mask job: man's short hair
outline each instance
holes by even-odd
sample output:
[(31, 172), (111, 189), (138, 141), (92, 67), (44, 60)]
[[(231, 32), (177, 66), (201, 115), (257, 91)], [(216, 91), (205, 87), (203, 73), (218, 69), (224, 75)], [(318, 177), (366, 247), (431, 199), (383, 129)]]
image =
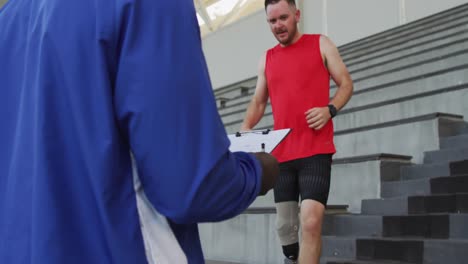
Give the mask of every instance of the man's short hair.
[[(265, 0), (264, 4), (265, 8), (266, 11), (267, 6), (273, 4), (275, 4), (281, 1), (284, 1), (282, 0)], [(296, 7), (295, 0), (283, 0), (285, 1), (291, 6)]]

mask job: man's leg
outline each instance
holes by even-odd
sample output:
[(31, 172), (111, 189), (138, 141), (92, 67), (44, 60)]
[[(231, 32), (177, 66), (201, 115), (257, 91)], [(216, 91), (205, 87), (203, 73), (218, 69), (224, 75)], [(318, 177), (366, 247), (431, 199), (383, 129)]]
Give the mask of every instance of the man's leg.
[(299, 240), (298, 236), (299, 224), (299, 207), (297, 201), (290, 202), (284, 202), (276, 203), (277, 214), (276, 223), (276, 227), (279, 239), (282, 246), (282, 250), (285, 257), (290, 260), (297, 260), (299, 255)]
[(322, 154), (299, 160), (299, 174), (298, 178), (301, 197), (301, 215), (300, 215), (302, 235), (301, 241), (299, 261), (300, 264), (318, 264), (320, 257), (322, 243), (321, 238), (322, 224), (329, 193), (332, 156), (328, 154)]
[(325, 207), (322, 203), (312, 200), (304, 200), (301, 204), (301, 217), (300, 215), (302, 234), (299, 259), (299, 263), (315, 264), (319, 263), (321, 248), (321, 231)]
[(299, 196), (297, 177), (296, 170), (291, 166), (291, 162), (280, 163), (280, 174), (275, 185), (274, 191), (275, 203), (277, 212), (276, 217), (276, 227), (278, 235), (282, 248), (283, 253), (287, 259), (293, 260), (297, 260), (299, 253), (299, 241), (298, 237), (299, 221), (299, 210), (298, 206)]

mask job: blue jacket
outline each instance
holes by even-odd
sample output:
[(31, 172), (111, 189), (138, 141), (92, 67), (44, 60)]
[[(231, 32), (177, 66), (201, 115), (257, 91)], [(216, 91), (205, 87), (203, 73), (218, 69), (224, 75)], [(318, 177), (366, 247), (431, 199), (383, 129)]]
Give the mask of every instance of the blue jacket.
[(261, 166), (251, 154), (228, 152), (229, 142), (217, 110), (202, 49), (198, 25), (192, 0), (9, 0), (0, 13), (0, 263), (29, 263), (66, 264), (147, 263), (133, 183), (131, 151), (134, 155), (142, 185), (149, 201), (159, 213), (167, 218), (172, 232), (190, 263), (204, 263), (196, 223), (223, 220), (239, 214), (255, 199), (261, 188)]

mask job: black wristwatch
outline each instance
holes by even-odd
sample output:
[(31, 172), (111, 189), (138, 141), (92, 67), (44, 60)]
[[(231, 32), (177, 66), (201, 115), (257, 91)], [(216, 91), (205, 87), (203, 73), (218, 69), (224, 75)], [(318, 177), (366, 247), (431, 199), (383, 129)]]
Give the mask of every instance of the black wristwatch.
[(332, 118), (334, 118), (335, 117), (337, 113), (337, 109), (336, 108), (333, 104), (329, 104), (328, 106), (331, 117)]

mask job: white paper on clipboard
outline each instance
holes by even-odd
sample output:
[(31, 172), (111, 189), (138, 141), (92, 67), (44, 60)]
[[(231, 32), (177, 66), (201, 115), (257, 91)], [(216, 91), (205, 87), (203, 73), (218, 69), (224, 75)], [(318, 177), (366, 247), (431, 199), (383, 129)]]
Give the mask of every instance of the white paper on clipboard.
[(235, 134), (229, 134), (228, 137), (231, 142), (230, 151), (235, 152), (235, 151), (254, 152), (263, 152), (271, 153), (282, 140), (287, 136), (291, 129), (287, 128), (288, 129), (272, 130), (267, 129), (265, 130), (255, 130), (243, 132), (239, 132)]

